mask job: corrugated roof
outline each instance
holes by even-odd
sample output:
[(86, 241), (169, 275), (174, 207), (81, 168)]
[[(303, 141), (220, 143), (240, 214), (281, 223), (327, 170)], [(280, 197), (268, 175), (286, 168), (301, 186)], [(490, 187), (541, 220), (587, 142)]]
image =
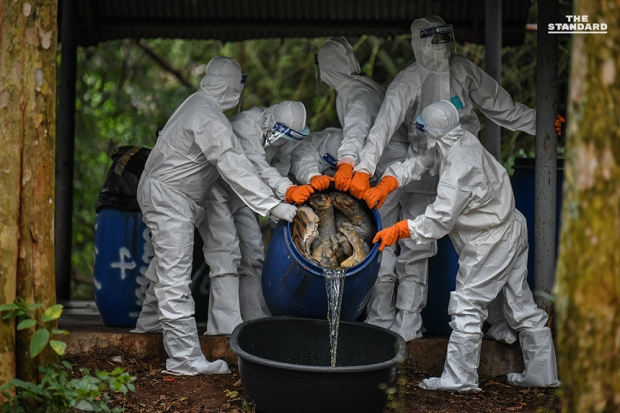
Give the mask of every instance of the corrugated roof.
[[(239, 41), (249, 39), (291, 37), (359, 36), (363, 34), (385, 37), (409, 33), (409, 26), (415, 18), (436, 14), (454, 26), (457, 41), (482, 43), (484, 39), (485, 0), (442, 1), (390, 0), (77, 0), (77, 37), (79, 46), (86, 46), (109, 40), (132, 38), (159, 38), (216, 39), (224, 41)], [(526, 24), (531, 0), (503, 0), (503, 45), (514, 45), (523, 43)]]

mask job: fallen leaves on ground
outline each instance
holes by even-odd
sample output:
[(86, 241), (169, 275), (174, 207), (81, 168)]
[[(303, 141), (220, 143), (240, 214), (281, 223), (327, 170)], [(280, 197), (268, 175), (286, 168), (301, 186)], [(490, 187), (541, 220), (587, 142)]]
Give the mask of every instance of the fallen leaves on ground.
[[(146, 360), (138, 360), (128, 355), (112, 355), (101, 353), (91, 354), (67, 358), (74, 366), (74, 375), (80, 375), (78, 367), (103, 370), (110, 370), (120, 365), (133, 376), (136, 376), (135, 387), (137, 392), (124, 394), (118, 392), (113, 394), (114, 407), (124, 407), (126, 412), (146, 413), (175, 412), (184, 413), (255, 413), (254, 406), (244, 397), (243, 384), (236, 368), (232, 368), (233, 373), (229, 375), (183, 376), (173, 377), (160, 373), (164, 368), (165, 360), (154, 358)], [(427, 376), (412, 371), (408, 364), (404, 363), (399, 370), (394, 386), (395, 392), (387, 404), (383, 413), (410, 413), (414, 412), (435, 413), (489, 413), (500, 412), (545, 413), (560, 412), (560, 402), (556, 389), (521, 388), (508, 385), (503, 377), (488, 379), (480, 381), (481, 392), (470, 394), (461, 394), (420, 389), (417, 385)]]

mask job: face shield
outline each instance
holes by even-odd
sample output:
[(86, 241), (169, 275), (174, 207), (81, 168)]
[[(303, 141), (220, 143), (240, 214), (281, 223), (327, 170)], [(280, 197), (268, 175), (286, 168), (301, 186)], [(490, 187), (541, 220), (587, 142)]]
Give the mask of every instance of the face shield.
[(423, 133), (426, 139), (427, 149), (430, 149), (434, 147), (439, 139), (444, 135), (454, 129), (454, 127), (442, 128), (435, 128), (427, 126), (424, 121), (421, 113), (416, 119), (416, 129)]
[[(263, 148), (266, 148), (270, 146), (278, 146), (282, 145), (288, 141), (292, 141), (299, 142), (303, 140), (309, 133), (309, 129), (306, 125), (303, 130), (299, 132), (292, 129), (280, 123), (276, 122), (272, 128), (264, 131), (263, 136), (264, 139), (263, 144)], [(284, 138), (281, 141), (280, 138)]]
[(315, 71), (315, 82), (316, 96), (323, 96), (328, 92), (330, 88), (326, 83), (321, 80), (320, 71), (319, 61), (318, 57), (318, 53), (314, 55)]
[(425, 68), (435, 72), (444, 72), (449, 70), (449, 62), (450, 58), (455, 52), (455, 46), (452, 25), (444, 25), (440, 26), (427, 28), (420, 31), (420, 47)]
[(240, 113), (242, 107), (243, 97), (243, 92), (247, 79), (247, 75), (246, 73), (242, 73), (241, 82), (241, 89), (239, 95), (239, 102), (237, 106), (237, 113)]

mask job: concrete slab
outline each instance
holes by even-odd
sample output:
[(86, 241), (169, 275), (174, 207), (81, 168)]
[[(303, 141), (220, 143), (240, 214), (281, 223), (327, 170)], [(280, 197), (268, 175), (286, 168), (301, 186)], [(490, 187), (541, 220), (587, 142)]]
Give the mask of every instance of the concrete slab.
[[(152, 356), (165, 356), (161, 334), (138, 334), (130, 333), (130, 328), (111, 327), (105, 326), (95, 307), (86, 305), (78, 308), (65, 308), (59, 322), (59, 328), (69, 331), (70, 335), (63, 337), (67, 343), (66, 355), (86, 354), (95, 352), (106, 355), (132, 357), (137, 359)], [(519, 344), (507, 345), (489, 340), (483, 340), (479, 370), (479, 378), (491, 378), (509, 373), (523, 371), (523, 361)], [(448, 340), (448, 336), (418, 338), (408, 344), (408, 358), (417, 372), (437, 376), (442, 373)], [(237, 366), (237, 357), (230, 349), (228, 337), (216, 337), (201, 335), (200, 339), (202, 351), (209, 360), (223, 359), (232, 366)], [(205, 323), (198, 323), (199, 332), (204, 332), (206, 327)]]

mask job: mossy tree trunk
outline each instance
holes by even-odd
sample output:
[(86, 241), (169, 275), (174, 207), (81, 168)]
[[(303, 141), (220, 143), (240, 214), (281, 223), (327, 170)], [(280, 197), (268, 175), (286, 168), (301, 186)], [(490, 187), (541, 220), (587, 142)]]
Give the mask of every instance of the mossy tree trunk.
[[(28, 303), (40, 302), (48, 306), (55, 303), (54, 240), (55, 128), (57, 25), (57, 0), (0, 0), (0, 189), (0, 287), (0, 304), (11, 303), (17, 295)], [(16, 332), (14, 322), (0, 321), (0, 385), (13, 377), (36, 382), (37, 365), (48, 364), (55, 356), (47, 351), (32, 361), (27, 353), (33, 329)]]
[(574, 34), (570, 80), (566, 170), (562, 216), (562, 230), (558, 264), (556, 292), (557, 304), (559, 370), (563, 386), (563, 411), (583, 413), (620, 411), (620, 33), (620, 0), (581, 0), (575, 3), (574, 15), (587, 15), (590, 23), (608, 23), (608, 34)]

